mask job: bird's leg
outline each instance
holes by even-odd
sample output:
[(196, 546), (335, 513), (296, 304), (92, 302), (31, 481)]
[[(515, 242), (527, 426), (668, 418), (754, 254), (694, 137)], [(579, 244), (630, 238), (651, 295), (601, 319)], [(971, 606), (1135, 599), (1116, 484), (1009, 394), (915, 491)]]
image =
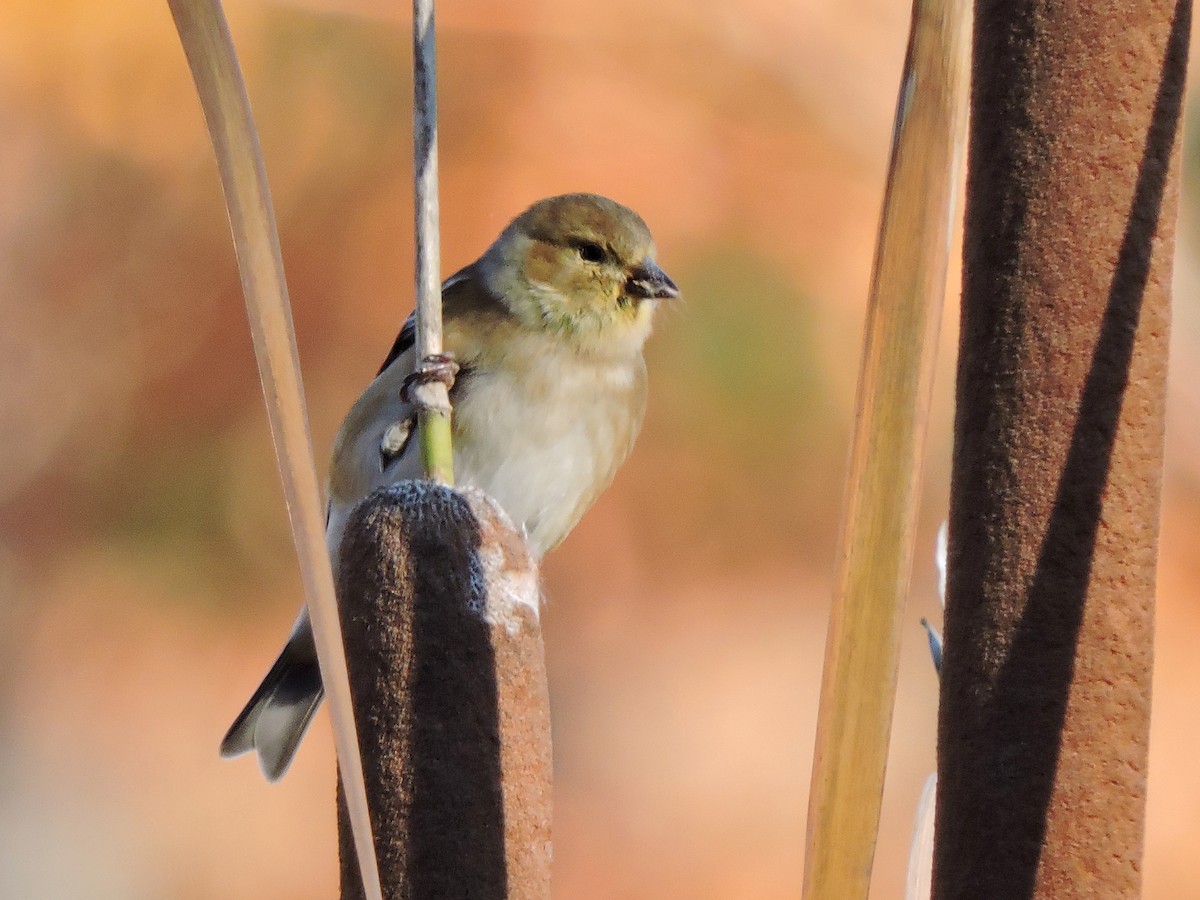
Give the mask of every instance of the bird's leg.
[(450, 353), (428, 355), (420, 362), (413, 373), (407, 376), (401, 385), (400, 396), (403, 401), (423, 408), (433, 408), (436, 404), (430, 402), (428, 393), (421, 388), (436, 383), (444, 384), (448, 392), (452, 387), (460, 368)]

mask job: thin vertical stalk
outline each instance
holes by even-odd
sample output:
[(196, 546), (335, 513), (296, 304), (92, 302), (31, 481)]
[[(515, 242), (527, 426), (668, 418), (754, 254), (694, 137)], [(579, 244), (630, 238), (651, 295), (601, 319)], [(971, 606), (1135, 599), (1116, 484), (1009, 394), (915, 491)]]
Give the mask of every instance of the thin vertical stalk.
[[(420, 366), (427, 357), (443, 353), (440, 277), (436, 71), (434, 0), (413, 0), (415, 219), (416, 259), (415, 275), (416, 291), (416, 366)], [(439, 381), (421, 385), (418, 432), (425, 473), (433, 480), (446, 485), (453, 485), (453, 463), (451, 437), (451, 411), (447, 387)]]
[(923, 445), (944, 292), (955, 196), (964, 142), (969, 6), (964, 0), (916, 0), (898, 108), (889, 174), (875, 258), (858, 391), (857, 417), (843, 517), (838, 575), (830, 619), (809, 806), (804, 896), (810, 900), (854, 900), (867, 897), (880, 812), (898, 664), (899, 628), (910, 575)]
[(263, 160), (241, 71), (219, 0), (168, 0), (202, 105), (219, 168), (265, 400), (324, 683), (329, 700), (337, 754), (352, 820), (357, 853), (369, 899), (382, 900), (333, 580), (325, 536), (325, 512), (318, 483), (291, 314), (274, 216)]

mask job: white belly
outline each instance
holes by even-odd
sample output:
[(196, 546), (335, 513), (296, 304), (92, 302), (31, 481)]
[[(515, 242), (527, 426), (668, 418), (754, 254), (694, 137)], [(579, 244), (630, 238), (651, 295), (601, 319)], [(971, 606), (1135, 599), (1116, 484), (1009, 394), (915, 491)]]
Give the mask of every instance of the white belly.
[(476, 374), (456, 412), (458, 440), (455, 445), (456, 478), (462, 483), (478, 487), (497, 500), (517, 525), (524, 528), (534, 554), (539, 557), (562, 540), (613, 476), (629, 452), (641, 418), (641, 401), (631, 402), (633, 373), (628, 365), (607, 367), (598, 374), (590, 366), (572, 377), (563, 375), (564, 367), (547, 365), (544, 372), (525, 372), (520, 383), (503, 373)]

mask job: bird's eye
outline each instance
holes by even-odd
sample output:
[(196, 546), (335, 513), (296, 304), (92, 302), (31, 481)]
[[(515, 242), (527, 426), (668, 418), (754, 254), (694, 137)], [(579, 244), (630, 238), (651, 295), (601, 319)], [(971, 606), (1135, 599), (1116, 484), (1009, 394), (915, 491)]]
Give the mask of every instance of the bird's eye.
[(593, 242), (583, 241), (578, 244), (577, 248), (580, 258), (586, 262), (595, 263), (599, 263), (605, 260), (607, 255), (603, 247)]

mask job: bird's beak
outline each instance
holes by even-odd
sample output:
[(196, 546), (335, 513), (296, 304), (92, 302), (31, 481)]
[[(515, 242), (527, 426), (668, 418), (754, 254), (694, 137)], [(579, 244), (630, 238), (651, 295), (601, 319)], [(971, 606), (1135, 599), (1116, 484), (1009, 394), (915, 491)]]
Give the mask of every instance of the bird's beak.
[(679, 298), (680, 291), (668, 275), (651, 259), (646, 259), (630, 271), (625, 291), (631, 296), (642, 299), (670, 299)]

